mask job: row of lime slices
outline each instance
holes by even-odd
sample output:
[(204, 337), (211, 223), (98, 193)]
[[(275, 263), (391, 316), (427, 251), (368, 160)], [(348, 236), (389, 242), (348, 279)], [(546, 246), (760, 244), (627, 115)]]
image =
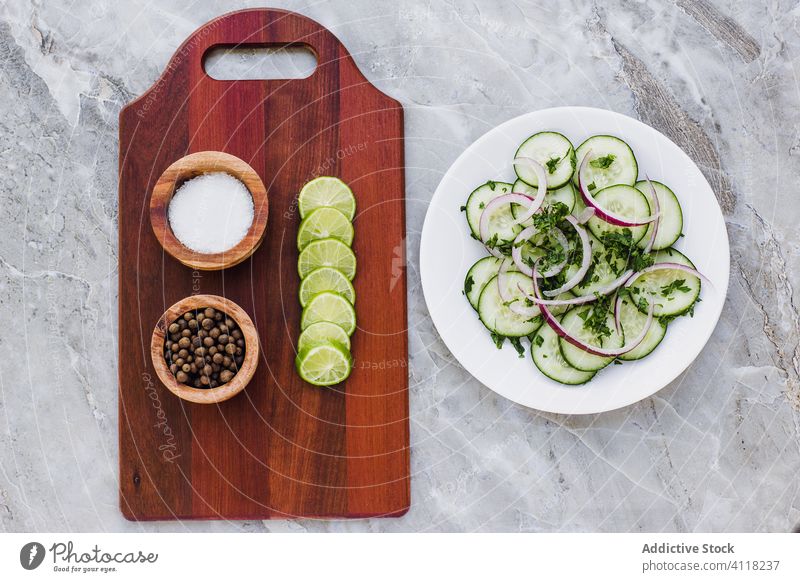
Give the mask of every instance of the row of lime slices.
[(356, 273), (356, 258), (351, 248), (354, 236), (353, 221), (356, 206), (355, 199), (349, 187), (338, 178), (325, 176), (314, 179), (303, 187), (298, 198), (298, 208), (302, 219), (297, 236), (297, 243), (300, 254), (298, 260), (298, 273), (301, 279), (298, 298), (303, 309), (301, 317), (301, 334), (298, 341), (296, 363), (297, 370), (302, 379), (316, 386), (328, 386), (342, 382), (351, 374), (353, 364), (350, 337), (356, 329), (355, 292), (352, 281)]

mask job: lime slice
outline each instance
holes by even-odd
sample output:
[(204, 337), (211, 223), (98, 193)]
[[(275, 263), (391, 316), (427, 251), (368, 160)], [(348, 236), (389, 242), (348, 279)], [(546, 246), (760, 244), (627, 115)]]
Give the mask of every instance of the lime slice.
[(298, 206), (301, 218), (304, 218), (314, 210), (323, 207), (332, 207), (342, 212), (351, 221), (355, 214), (356, 202), (353, 194), (349, 187), (342, 181), (336, 177), (323, 176), (310, 181), (304, 185), (298, 197)]
[(354, 233), (353, 225), (348, 218), (337, 209), (328, 207), (322, 207), (310, 212), (302, 221), (298, 230), (297, 238), (298, 250), (303, 250), (311, 241), (328, 238), (334, 238), (348, 245), (352, 244)]
[(354, 278), (356, 271), (356, 258), (350, 247), (338, 240), (331, 238), (310, 242), (299, 255), (298, 262), (298, 272), (301, 279), (306, 277), (310, 272), (321, 267), (332, 267), (338, 269), (350, 280)]
[(356, 330), (356, 313), (349, 301), (341, 295), (331, 292), (323, 292), (313, 297), (305, 307), (301, 317), (301, 330), (304, 330), (314, 323), (325, 321), (339, 325), (350, 335)]
[(302, 280), (299, 290), (299, 297), (300, 303), (303, 307), (316, 295), (325, 291), (330, 291), (338, 293), (346, 298), (351, 304), (355, 305), (355, 290), (352, 284), (342, 272), (337, 269), (330, 267), (322, 267), (312, 271)]
[(344, 347), (333, 342), (325, 342), (311, 347), (299, 353), (296, 359), (296, 367), (301, 378), (311, 384), (319, 386), (327, 386), (339, 383), (346, 379), (352, 371), (352, 357)]
[(329, 342), (337, 342), (349, 350), (351, 344), (349, 336), (339, 325), (325, 321), (310, 324), (301, 334), (298, 340), (297, 350), (299, 354), (313, 346)]

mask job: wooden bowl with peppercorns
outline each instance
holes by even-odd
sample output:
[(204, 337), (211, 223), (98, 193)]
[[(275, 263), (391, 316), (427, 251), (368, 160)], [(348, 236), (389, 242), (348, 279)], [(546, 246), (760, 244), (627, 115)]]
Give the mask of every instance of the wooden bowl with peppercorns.
[(156, 373), (165, 386), (178, 397), (191, 402), (203, 404), (219, 403), (231, 398), (243, 390), (252, 378), (258, 363), (259, 353), (259, 343), (256, 329), (252, 321), (242, 308), (226, 298), (214, 295), (194, 295), (177, 302), (162, 315), (155, 327), (151, 342), (151, 357)]

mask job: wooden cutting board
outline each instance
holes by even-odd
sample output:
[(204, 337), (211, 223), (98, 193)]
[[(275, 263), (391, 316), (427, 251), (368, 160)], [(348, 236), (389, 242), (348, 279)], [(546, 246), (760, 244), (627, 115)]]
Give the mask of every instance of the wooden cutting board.
[[(120, 502), (123, 515), (133, 520), (400, 516), (409, 508), (409, 447), (405, 248), (403, 111), (401, 105), (369, 84), (336, 36), (309, 18), (280, 10), (257, 9), (231, 13), (205, 24), (181, 45), (154, 86), (120, 113), (119, 260), (119, 390)], [(300, 381), (294, 366), (299, 320), (296, 234), (299, 223), (295, 197), (304, 183), (317, 175), (337, 175), (351, 186), (357, 198), (354, 250), (359, 263), (356, 281), (358, 329), (353, 337), (354, 371), (343, 386), (319, 389)], [(261, 177), (269, 194), (269, 218), (264, 241), (251, 258), (233, 268), (216, 272), (192, 271), (165, 253), (152, 232), (148, 210), (151, 191), (162, 172), (174, 161), (192, 152), (218, 150), (243, 158)], [(243, 393), (219, 405), (192, 404), (176, 398), (157, 379), (148, 353), (152, 331), (163, 311), (179, 299), (198, 293), (220, 294), (236, 302), (250, 315), (258, 330), (263, 351), (254, 378)], [(218, 81), (204, 73), (203, 57), (210, 47), (222, 45), (271, 46), (304, 43), (316, 53), (319, 67), (307, 79)]]

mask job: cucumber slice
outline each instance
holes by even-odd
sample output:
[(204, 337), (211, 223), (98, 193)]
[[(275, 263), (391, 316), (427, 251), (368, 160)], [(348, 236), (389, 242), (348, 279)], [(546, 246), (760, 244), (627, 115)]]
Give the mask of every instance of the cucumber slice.
[[(559, 188), (568, 182), (574, 173), (576, 165), (575, 151), (572, 144), (564, 135), (554, 132), (540, 132), (530, 137), (520, 145), (514, 157), (528, 157), (544, 165), (547, 176), (547, 189), (554, 189)], [(517, 176), (523, 181), (532, 186), (538, 186), (538, 180), (535, 172), (524, 163), (514, 165)]]
[[(474, 239), (480, 240), (480, 230), (479, 226), (481, 216), (486, 205), (494, 198), (512, 192), (512, 184), (506, 182), (492, 181), (490, 180), (473, 191), (468, 198), (466, 205), (466, 218)], [(510, 219), (509, 223), (513, 221), (513, 215), (509, 212)]]
[[(633, 186), (638, 176), (638, 166), (634, 155), (630, 147), (623, 141), (616, 137), (608, 135), (597, 135), (589, 138), (580, 145), (576, 151), (577, 164), (580, 164), (587, 152), (591, 150), (591, 158), (585, 173), (587, 185), (594, 184), (595, 188), (591, 192), (596, 192), (611, 185), (622, 184)], [(575, 171), (573, 178), (574, 185), (578, 186), (578, 172)]]
[(577, 296), (584, 296), (594, 294), (594, 292), (606, 287), (619, 277), (623, 273), (626, 268), (626, 262), (623, 258), (615, 256), (610, 263), (608, 259), (605, 246), (597, 239), (593, 236), (590, 236), (592, 251), (592, 261), (591, 266), (584, 279), (581, 283), (571, 290)]
[(477, 261), (469, 270), (465, 278), (464, 290), (467, 298), (474, 309), (478, 310), (478, 301), (482, 291), (486, 284), (490, 279), (498, 274), (499, 268), (502, 261), (492, 256), (487, 256)]
[[(653, 246), (653, 250), (665, 249), (673, 245), (681, 235), (683, 227), (682, 209), (676, 196), (670, 188), (657, 181), (651, 181), (658, 197), (661, 216), (657, 235)], [(646, 181), (640, 181), (634, 186), (639, 190), (650, 200), (651, 191)], [(639, 240), (639, 244), (642, 248), (647, 244), (653, 227), (652, 223), (643, 237)]]
[(542, 325), (533, 337), (531, 345), (531, 356), (536, 366), (544, 375), (557, 382), (568, 385), (578, 385), (586, 383), (593, 378), (596, 373), (578, 370), (567, 363), (560, 351), (559, 338), (549, 325)]
[[(633, 220), (640, 220), (649, 217), (651, 212), (647, 197), (639, 189), (626, 185), (615, 185), (602, 189), (593, 196), (601, 207), (622, 217)], [(607, 232), (621, 232), (625, 229), (630, 230), (634, 241), (637, 242), (643, 238), (648, 230), (649, 225), (633, 227), (622, 227), (612, 225), (594, 215), (588, 222), (588, 226), (593, 235), (599, 239)]]
[[(535, 331), (541, 323), (541, 318), (537, 316), (525, 316), (517, 314), (510, 310), (500, 296), (498, 285), (498, 277), (496, 276), (488, 281), (481, 293), (478, 304), (478, 311), (481, 322), (493, 333), (507, 337), (521, 337), (529, 335)], [(527, 293), (532, 294), (533, 290), (531, 278), (519, 272), (508, 272), (503, 280), (507, 288), (507, 295), (511, 301), (525, 302), (526, 298), (519, 286)]]
[[(693, 275), (682, 271), (665, 269), (648, 273), (637, 278), (629, 287), (633, 301), (640, 310), (646, 312), (650, 301), (654, 301), (654, 313), (655, 317), (681, 315), (690, 311), (699, 296), (701, 289), (701, 282), (699, 278)], [(694, 267), (693, 263), (681, 253), (673, 248), (669, 248), (656, 252), (653, 256), (655, 263), (666, 262), (672, 262)]]
[[(624, 344), (624, 333), (616, 333), (613, 314), (610, 309), (607, 314), (605, 323), (612, 334), (604, 338), (601, 344), (592, 331), (584, 328), (584, 318), (592, 313), (593, 306), (575, 308), (566, 313), (562, 319), (562, 325), (571, 335), (590, 345), (606, 348), (621, 348)], [(598, 356), (587, 352), (559, 337), (560, 351), (568, 364), (577, 369), (588, 372), (598, 371), (611, 363), (616, 358)]]
[[(667, 328), (666, 324), (658, 320), (654, 320), (649, 330), (644, 339), (637, 347), (623, 355), (619, 356), (619, 360), (631, 361), (640, 359), (650, 354), (661, 342), (665, 336)], [(647, 316), (639, 311), (627, 296), (622, 302), (620, 317), (620, 322), (626, 338), (634, 338), (638, 337), (644, 326), (647, 320)]]
[[(566, 205), (571, 213), (575, 205), (577, 194), (574, 187), (569, 180), (566, 184), (559, 188), (546, 191), (544, 206), (551, 206), (556, 202), (560, 202)], [(537, 193), (538, 189), (519, 179), (513, 184), (513, 192), (525, 194), (534, 197)], [(516, 217), (520, 209), (518, 204), (511, 204), (512, 214)]]

